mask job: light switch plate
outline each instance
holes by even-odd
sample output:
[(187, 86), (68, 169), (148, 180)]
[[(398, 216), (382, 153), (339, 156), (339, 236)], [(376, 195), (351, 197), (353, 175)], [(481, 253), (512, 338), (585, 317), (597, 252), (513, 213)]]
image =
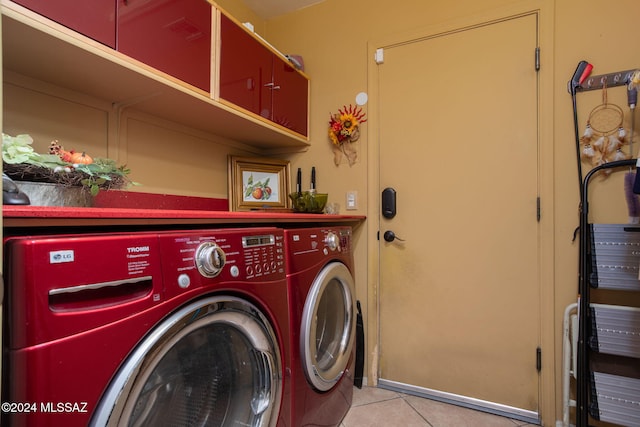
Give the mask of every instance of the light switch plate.
[(357, 191), (347, 191), (346, 196), (346, 210), (356, 210), (358, 209), (357, 200)]

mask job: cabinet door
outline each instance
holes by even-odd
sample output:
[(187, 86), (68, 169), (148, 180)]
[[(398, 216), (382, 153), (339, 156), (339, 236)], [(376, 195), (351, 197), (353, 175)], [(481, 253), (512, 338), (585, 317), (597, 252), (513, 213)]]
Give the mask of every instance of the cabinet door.
[(274, 67), (273, 69), (275, 86), (273, 92), (273, 121), (292, 130), (305, 136), (308, 134), (307, 128), (308, 108), (308, 79), (304, 76), (296, 71), (293, 67), (279, 58), (274, 56)]
[(221, 33), (220, 64), (220, 85), (219, 92), (221, 98), (254, 113), (271, 120), (272, 116), (272, 69), (273, 53), (254, 38), (244, 29), (225, 15), (221, 15), (220, 29)]
[(157, 69), (208, 92), (210, 88), (211, 36), (211, 22), (212, 6), (205, 0), (118, 0), (117, 50)]
[(116, 39), (116, 0), (95, 0), (89, 1), (67, 0), (14, 0), (14, 2), (82, 34), (115, 49)]

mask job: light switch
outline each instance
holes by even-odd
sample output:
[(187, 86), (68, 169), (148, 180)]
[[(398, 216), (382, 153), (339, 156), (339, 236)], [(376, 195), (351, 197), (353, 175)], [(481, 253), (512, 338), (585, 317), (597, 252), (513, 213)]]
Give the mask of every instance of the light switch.
[(348, 191), (346, 194), (346, 209), (349, 210), (357, 210), (357, 191)]

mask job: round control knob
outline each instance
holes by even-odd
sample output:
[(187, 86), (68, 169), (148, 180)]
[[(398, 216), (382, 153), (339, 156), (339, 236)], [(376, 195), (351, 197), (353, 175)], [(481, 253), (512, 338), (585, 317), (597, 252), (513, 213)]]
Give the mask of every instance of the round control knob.
[(217, 276), (221, 272), (226, 260), (225, 252), (214, 242), (204, 242), (197, 248), (195, 256), (195, 263), (198, 270), (204, 277), (212, 278)]
[(325, 238), (325, 242), (329, 248), (333, 251), (334, 251), (338, 248), (340, 243), (339, 238), (335, 233), (331, 232), (328, 232)]

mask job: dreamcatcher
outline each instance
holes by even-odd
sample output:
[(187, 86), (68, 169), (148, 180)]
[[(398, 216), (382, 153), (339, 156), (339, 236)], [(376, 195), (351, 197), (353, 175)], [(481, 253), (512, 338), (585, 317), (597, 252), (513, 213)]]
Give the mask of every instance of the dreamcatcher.
[[(623, 126), (624, 114), (622, 108), (614, 104), (608, 102), (606, 85), (604, 85), (602, 95), (602, 103), (594, 108), (591, 112), (588, 119), (585, 130), (580, 140), (582, 144), (582, 148), (581, 157), (585, 160), (590, 161), (593, 167), (609, 162), (628, 159), (630, 155), (624, 152), (622, 148), (627, 142), (627, 132)], [(607, 174), (611, 172), (610, 168), (609, 170), (604, 170)]]

